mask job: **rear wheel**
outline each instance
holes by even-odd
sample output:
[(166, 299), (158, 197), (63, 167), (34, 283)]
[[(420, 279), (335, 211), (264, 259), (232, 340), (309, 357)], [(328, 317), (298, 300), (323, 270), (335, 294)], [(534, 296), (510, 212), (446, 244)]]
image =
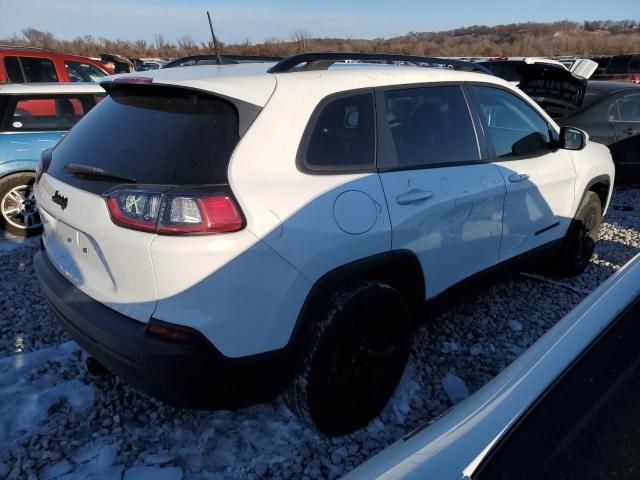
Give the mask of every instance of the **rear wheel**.
[(588, 191), (585, 195), (571, 224), (567, 233), (561, 253), (557, 259), (554, 271), (558, 276), (574, 276), (583, 272), (587, 266), (594, 252), (596, 244), (599, 238), (599, 234), (602, 221), (602, 206), (599, 196), (594, 192)]
[(33, 190), (34, 178), (34, 174), (26, 172), (8, 176), (0, 180), (0, 227), (6, 232), (16, 236), (24, 237), (39, 234), (42, 230), (42, 226), (39, 214), (36, 207), (36, 203)]
[(374, 281), (363, 281), (341, 288), (329, 297), (323, 308), (317, 312), (314, 326), (308, 337), (301, 366), (298, 373), (284, 395), (284, 401), (292, 412), (305, 420), (315, 424), (320, 431), (329, 435), (343, 435), (365, 425), (376, 416), (386, 404), (398, 385), (409, 355), (410, 322), (407, 304), (398, 291), (383, 283)]

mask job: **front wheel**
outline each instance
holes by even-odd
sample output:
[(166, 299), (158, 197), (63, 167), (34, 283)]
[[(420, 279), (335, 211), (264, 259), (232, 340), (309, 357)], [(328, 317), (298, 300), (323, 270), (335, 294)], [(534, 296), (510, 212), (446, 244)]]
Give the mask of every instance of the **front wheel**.
[(39, 214), (36, 207), (36, 203), (33, 190), (34, 178), (34, 174), (26, 172), (8, 176), (0, 180), (0, 228), (11, 235), (23, 237), (39, 234), (42, 230), (42, 226)]
[(572, 221), (564, 241), (563, 249), (557, 259), (554, 273), (560, 276), (568, 277), (578, 275), (584, 271), (592, 257), (598, 240), (602, 221), (602, 206), (599, 196), (594, 192), (588, 191), (584, 197), (575, 217)]
[(327, 300), (323, 307), (316, 313), (314, 326), (306, 340), (305, 351), (299, 371), (282, 397), (291, 411), (302, 419), (314, 424), (322, 432), (329, 435), (343, 435), (365, 425), (377, 415), (387, 403), (398, 385), (408, 359), (410, 343), (410, 324), (409, 311), (405, 300), (397, 290), (383, 283), (375, 281), (361, 281), (338, 289)]

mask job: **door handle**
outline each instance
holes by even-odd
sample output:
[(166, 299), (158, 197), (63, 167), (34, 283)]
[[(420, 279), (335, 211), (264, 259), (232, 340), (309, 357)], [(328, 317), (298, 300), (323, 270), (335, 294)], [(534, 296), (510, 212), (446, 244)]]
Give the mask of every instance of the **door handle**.
[(626, 129), (621, 131), (621, 133), (628, 135), (631, 135), (635, 133), (633, 129), (632, 128), (628, 128)]
[(406, 205), (415, 203), (419, 203), (427, 200), (433, 197), (433, 192), (429, 191), (425, 191), (420, 189), (413, 189), (405, 193), (399, 194), (396, 198), (396, 202), (400, 205)]
[(509, 181), (512, 183), (517, 183), (528, 180), (530, 175), (526, 174), (513, 174), (509, 176)]

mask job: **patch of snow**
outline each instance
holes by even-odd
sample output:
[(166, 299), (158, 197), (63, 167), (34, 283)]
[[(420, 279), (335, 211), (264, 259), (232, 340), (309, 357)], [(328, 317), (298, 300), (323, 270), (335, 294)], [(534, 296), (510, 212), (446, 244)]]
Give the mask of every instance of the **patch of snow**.
[(469, 349), (469, 354), (472, 356), (476, 356), (481, 354), (482, 352), (482, 346), (479, 344), (473, 344)]
[(175, 456), (167, 453), (163, 454), (152, 454), (144, 456), (144, 462), (151, 465), (160, 465), (172, 462), (175, 458)]
[(522, 331), (523, 330), (523, 326), (519, 321), (515, 320), (509, 320), (508, 323), (509, 328), (513, 331), (516, 332)]
[(42, 476), (42, 480), (51, 480), (59, 477), (72, 471), (73, 467), (71, 463), (67, 460), (63, 460), (55, 464), (45, 470)]
[(381, 413), (380, 417), (385, 421), (391, 421), (394, 423), (403, 423), (411, 410), (411, 399), (422, 392), (422, 387), (419, 381), (415, 364), (410, 360), (407, 365), (397, 388), (386, 406)]
[(462, 379), (448, 371), (448, 373), (442, 378), (442, 387), (452, 404), (456, 404), (469, 397), (469, 392), (468, 388)]
[(63, 399), (76, 411), (83, 411), (94, 403), (95, 390), (78, 379), (64, 380), (54, 375), (43, 375), (37, 378), (29, 378), (29, 373), (41, 367), (48, 362), (67, 362), (78, 348), (74, 342), (68, 342), (57, 347), (46, 348), (30, 353), (18, 354), (0, 359), (0, 431), (4, 432), (0, 440), (0, 448), (7, 446), (5, 442), (12, 442), (19, 433), (32, 431), (39, 422), (46, 418), (49, 408)]
[(176, 467), (159, 467), (135, 466), (126, 470), (124, 476), (124, 480), (181, 480), (183, 476), (182, 468)]
[(32, 246), (37, 244), (39, 237), (32, 237), (26, 238), (16, 237), (11, 235), (5, 234), (0, 234), (0, 254), (4, 254), (25, 246)]
[(459, 349), (457, 343), (453, 342), (443, 342), (443, 346), (441, 350), (444, 354), (456, 352)]

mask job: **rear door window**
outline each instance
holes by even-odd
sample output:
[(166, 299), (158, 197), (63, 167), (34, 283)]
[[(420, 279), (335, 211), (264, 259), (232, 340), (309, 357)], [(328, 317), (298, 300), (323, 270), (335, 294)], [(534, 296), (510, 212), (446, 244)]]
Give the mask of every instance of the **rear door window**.
[(384, 95), (385, 113), (392, 146), (391, 151), (386, 158), (385, 168), (392, 169), (414, 168), (475, 162), (480, 160), (475, 133), (466, 101), (459, 86), (440, 86), (433, 87), (393, 90), (386, 91)]
[(11, 104), (5, 120), (4, 130), (15, 131), (63, 131), (68, 130), (76, 124), (95, 104), (95, 98), (91, 95), (76, 96), (72, 95), (62, 95), (60, 96), (26, 96), (16, 97)]
[(67, 173), (63, 167), (70, 163), (92, 166), (136, 179), (137, 183), (172, 185), (206, 185), (227, 183), (227, 169), (230, 158), (239, 140), (237, 109), (229, 102), (220, 98), (186, 90), (158, 87), (142, 88), (114, 91), (100, 102), (55, 148), (48, 173), (70, 184), (92, 192), (101, 192), (115, 183), (108, 179), (87, 178)]
[(100, 82), (103, 77), (108, 75), (93, 65), (84, 62), (70, 61), (65, 61), (64, 64), (71, 81), (74, 82)]
[(20, 65), (19, 61), (17, 57), (5, 57), (4, 61), (5, 69), (7, 74), (7, 78), (9, 83), (24, 83), (24, 77)]
[(58, 82), (58, 77), (53, 63), (51, 60), (44, 58), (24, 57), (20, 57), (20, 61), (25, 77), (25, 81), (29, 83), (48, 82)]
[(307, 170), (326, 171), (360, 171), (375, 168), (375, 121), (374, 98), (372, 92), (357, 94), (351, 94), (334, 98), (320, 105), (319, 110), (314, 115), (309, 126), (310, 130), (302, 158), (302, 168)]

